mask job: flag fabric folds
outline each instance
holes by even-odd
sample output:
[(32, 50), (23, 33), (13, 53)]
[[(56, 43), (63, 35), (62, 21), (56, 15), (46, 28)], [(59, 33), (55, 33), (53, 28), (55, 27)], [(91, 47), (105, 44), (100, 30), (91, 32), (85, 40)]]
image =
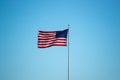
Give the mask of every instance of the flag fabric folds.
[(62, 31), (39, 31), (38, 36), (38, 48), (47, 48), (53, 46), (66, 46), (67, 44), (67, 37), (68, 29), (66, 29)]

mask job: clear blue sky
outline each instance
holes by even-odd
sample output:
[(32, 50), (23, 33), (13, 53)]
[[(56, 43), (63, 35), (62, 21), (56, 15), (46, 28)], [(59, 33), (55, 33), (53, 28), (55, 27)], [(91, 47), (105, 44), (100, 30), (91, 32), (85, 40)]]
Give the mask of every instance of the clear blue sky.
[(70, 80), (120, 80), (120, 0), (0, 0), (0, 57), (0, 80), (67, 80), (67, 47), (53, 47), (45, 49), (37, 49), (37, 38), (38, 30), (62, 30), (67, 28), (68, 22), (71, 26), (70, 27)]

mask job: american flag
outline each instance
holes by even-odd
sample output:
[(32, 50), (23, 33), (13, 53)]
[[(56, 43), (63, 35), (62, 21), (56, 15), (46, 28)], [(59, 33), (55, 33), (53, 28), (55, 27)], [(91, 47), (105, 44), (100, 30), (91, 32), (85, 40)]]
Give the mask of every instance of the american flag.
[(39, 31), (38, 38), (38, 48), (47, 48), (53, 46), (66, 46), (67, 44), (67, 35), (68, 29), (64, 29), (66, 30), (58, 31)]

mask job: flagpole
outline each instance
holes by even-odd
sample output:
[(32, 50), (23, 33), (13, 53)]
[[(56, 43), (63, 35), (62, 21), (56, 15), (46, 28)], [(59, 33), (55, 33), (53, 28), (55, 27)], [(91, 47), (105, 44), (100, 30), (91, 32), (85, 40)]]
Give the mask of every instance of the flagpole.
[(69, 27), (70, 25), (68, 23), (68, 80), (69, 80), (69, 76), (70, 78), (69, 73), (69, 53), (70, 55), (69, 48)]

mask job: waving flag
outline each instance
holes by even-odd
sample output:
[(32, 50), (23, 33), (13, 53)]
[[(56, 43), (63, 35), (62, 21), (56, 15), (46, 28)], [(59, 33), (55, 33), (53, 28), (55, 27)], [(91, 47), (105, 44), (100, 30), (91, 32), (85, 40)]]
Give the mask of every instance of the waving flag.
[(38, 38), (38, 48), (47, 48), (53, 46), (66, 46), (67, 44), (67, 35), (68, 29), (61, 31), (39, 31)]

